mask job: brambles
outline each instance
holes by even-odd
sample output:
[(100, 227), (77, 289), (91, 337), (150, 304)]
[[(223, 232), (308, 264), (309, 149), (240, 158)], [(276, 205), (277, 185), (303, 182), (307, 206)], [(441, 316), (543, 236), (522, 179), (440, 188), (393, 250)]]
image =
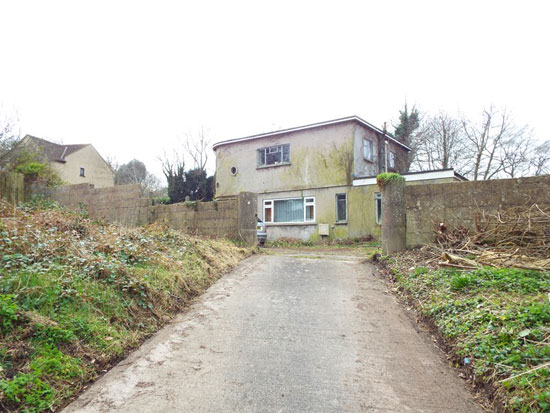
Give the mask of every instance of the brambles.
[(413, 251), (395, 255), (393, 266), (396, 282), (414, 301), (418, 310), (435, 324), (454, 354), (456, 364), (462, 366), (467, 358), (472, 381), (491, 384), (495, 389), (496, 398), (512, 411), (546, 411), (549, 405), (550, 371), (550, 273), (522, 269), (485, 267), (469, 271), (457, 269), (438, 269), (434, 267), (410, 267), (411, 258), (418, 263), (433, 262), (433, 256), (426, 252), (428, 248), (423, 251)]
[(60, 408), (100, 371), (107, 369), (181, 310), (192, 297), (202, 292), (223, 273), (251, 253), (250, 249), (238, 247), (226, 240), (204, 240), (158, 225), (141, 228), (129, 228), (92, 221), (86, 218), (86, 211), (70, 212), (46, 200), (36, 200), (17, 209), (0, 201), (0, 376), (0, 411), (40, 411)]

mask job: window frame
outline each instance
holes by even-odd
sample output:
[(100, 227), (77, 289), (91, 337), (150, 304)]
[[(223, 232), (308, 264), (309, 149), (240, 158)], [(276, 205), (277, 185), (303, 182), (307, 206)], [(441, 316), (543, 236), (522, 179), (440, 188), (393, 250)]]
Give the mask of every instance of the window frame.
[(85, 169), (84, 167), (80, 167), (80, 175), (78, 176), (82, 177), (85, 177)]
[[(363, 137), (362, 152), (363, 157), (366, 161), (373, 162), (374, 162), (374, 144), (373, 140)], [(369, 147), (370, 153), (370, 158), (367, 157), (365, 153), (365, 149), (367, 146)], [(367, 141), (368, 145), (366, 145)]]
[[(263, 222), (267, 224), (281, 225), (288, 224), (292, 224), (299, 225), (315, 223), (316, 221), (316, 198), (312, 196), (306, 196), (302, 197), (278, 198), (263, 200), (262, 205), (262, 212)], [(278, 222), (274, 221), (275, 215), (275, 201), (290, 201), (292, 200), (302, 200), (302, 210), (303, 214), (302, 217), (302, 221), (294, 221)], [(313, 207), (313, 213), (311, 218), (307, 220), (307, 207)], [(271, 220), (266, 220), (266, 210), (270, 210), (270, 214)]]
[(382, 223), (382, 217), (383, 213), (382, 206), (382, 194), (378, 192), (376, 193), (375, 194), (375, 220), (377, 225), (381, 225)]
[[(291, 162), (290, 148), (290, 144), (279, 144), (281, 145), (276, 145), (258, 148), (256, 151), (257, 157), (257, 168), (261, 168), (278, 166), (283, 165), (289, 165)], [(281, 161), (267, 164), (267, 155), (280, 153), (280, 160)], [(285, 160), (285, 148), (287, 149), (288, 155), (288, 160)]]
[(395, 167), (397, 156), (395, 152), (391, 151), (389, 151), (388, 162), (388, 167), (392, 169), (395, 169)]
[[(342, 223), (347, 222), (348, 218), (347, 201), (347, 193), (338, 193), (340, 194), (335, 194), (336, 208), (336, 223)], [(344, 209), (345, 213), (345, 217), (344, 219), (340, 219), (339, 214), (339, 207), (338, 209), (339, 203), (339, 196), (343, 196), (345, 207)]]

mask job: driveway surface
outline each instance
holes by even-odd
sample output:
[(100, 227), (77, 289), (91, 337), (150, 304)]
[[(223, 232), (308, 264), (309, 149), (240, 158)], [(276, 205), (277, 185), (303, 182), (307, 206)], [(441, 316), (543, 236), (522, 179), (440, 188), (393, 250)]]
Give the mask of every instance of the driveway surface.
[(65, 412), (223, 412), (376, 411), (409, 412), (475, 412), (481, 409), (457, 374), (445, 362), (442, 354), (425, 334), (419, 334), (408, 317), (382, 281), (373, 276), (374, 268), (363, 262), (359, 257), (295, 251), (253, 256), (224, 277), (180, 316), (99, 380), (68, 408)]

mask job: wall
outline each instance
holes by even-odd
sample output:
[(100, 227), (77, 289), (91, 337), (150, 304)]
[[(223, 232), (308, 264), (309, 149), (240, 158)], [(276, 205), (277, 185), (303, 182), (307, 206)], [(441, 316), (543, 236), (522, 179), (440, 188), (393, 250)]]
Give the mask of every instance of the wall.
[[(63, 181), (70, 185), (85, 183), (93, 184), (95, 188), (114, 187), (114, 174), (108, 165), (91, 144), (81, 149), (66, 156), (66, 163), (52, 162), (52, 166), (59, 174)], [(80, 168), (85, 168), (85, 177), (80, 176)]]
[[(233, 196), (244, 191), (259, 193), (266, 191), (287, 190), (292, 190), (304, 188), (347, 184), (349, 179), (339, 159), (340, 152), (351, 152), (354, 133), (354, 121), (340, 124), (330, 125), (302, 131), (297, 131), (273, 137), (266, 137), (243, 142), (219, 146), (216, 150), (216, 197)], [(270, 146), (280, 145), (290, 143), (290, 164), (284, 165), (264, 167), (257, 167), (257, 149)], [(237, 175), (232, 175), (229, 171), (233, 166), (237, 168)]]
[[(258, 194), (257, 211), (258, 216), (264, 221), (263, 210), (263, 201), (280, 199), (310, 197), (315, 197), (315, 221), (311, 223), (298, 223), (282, 224), (276, 223), (266, 224), (267, 228), (268, 240), (274, 240), (282, 237), (316, 241), (321, 238), (318, 233), (318, 224), (329, 224), (330, 233), (329, 238), (333, 239), (356, 238), (371, 235), (378, 238), (380, 234), (380, 226), (375, 223), (376, 206), (375, 199), (379, 188), (375, 185), (352, 187), (343, 185), (324, 188), (315, 188), (296, 191), (280, 191)], [(336, 222), (336, 194), (347, 194), (347, 222)]]
[(152, 205), (152, 199), (145, 196), (139, 184), (121, 185), (105, 188), (96, 188), (89, 184), (74, 185), (58, 187), (53, 189), (35, 188), (35, 194), (42, 194), (73, 210), (87, 209), (91, 219), (102, 219), (127, 226), (139, 226), (157, 222), (162, 223), (172, 228), (206, 236), (220, 236), (239, 239), (250, 245), (256, 244), (256, 223), (255, 210), (257, 202), (256, 194), (242, 193), (235, 197), (216, 202), (195, 202), (166, 205)]
[(5, 172), (0, 171), (0, 198), (1, 198), (11, 203), (16, 204), (20, 203), (24, 201), (24, 175), (19, 173)]
[[(379, 173), (385, 171), (385, 145), (381, 134), (375, 132), (367, 128), (360, 124), (356, 123), (354, 127), (354, 174), (358, 176), (375, 176)], [(397, 157), (395, 168), (388, 168), (388, 171), (401, 172), (402, 167), (406, 162), (409, 153), (401, 146), (388, 139), (388, 150), (394, 152)], [(373, 148), (374, 156), (373, 161), (368, 161), (364, 159), (363, 152), (363, 138), (370, 139), (373, 143)]]
[[(123, 185), (104, 188), (95, 188), (93, 184), (83, 184), (62, 186), (51, 189), (42, 189), (42, 194), (58, 202), (62, 205), (74, 210), (78, 210), (85, 207), (88, 212), (90, 217), (94, 219), (103, 219), (107, 221), (121, 224), (127, 226), (137, 226), (147, 224), (149, 213), (148, 209), (152, 203), (151, 199), (144, 197), (140, 184)], [(35, 189), (35, 193), (40, 192)]]
[(405, 197), (407, 220), (407, 248), (432, 242), (434, 238), (435, 223), (444, 222), (448, 227), (463, 226), (474, 229), (477, 218), (484, 212), (493, 213), (500, 210), (518, 206), (530, 206), (535, 203), (542, 207), (550, 207), (550, 176), (470, 182), (462, 182), (407, 186), (405, 190)]

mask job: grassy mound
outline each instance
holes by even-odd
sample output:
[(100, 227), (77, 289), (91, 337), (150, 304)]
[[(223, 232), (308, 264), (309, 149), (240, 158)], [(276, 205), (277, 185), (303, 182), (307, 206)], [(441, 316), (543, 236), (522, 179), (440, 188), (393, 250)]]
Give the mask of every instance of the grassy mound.
[(456, 364), (467, 370), (470, 377), (475, 384), (482, 387), (491, 386), (497, 408), (512, 411), (550, 411), (550, 273), (507, 268), (484, 268), (471, 271), (422, 267), (410, 268), (411, 260), (419, 261), (411, 252), (393, 256), (389, 265), (393, 268), (396, 282), (414, 302), (416, 306), (437, 328), (454, 354)]
[(185, 307), (191, 298), (205, 290), (223, 273), (251, 254), (252, 249), (242, 248), (223, 240), (207, 240), (189, 236), (159, 225), (131, 229), (90, 220), (83, 214), (68, 211), (53, 204), (39, 202), (16, 209), (0, 200), (0, 392), (0, 411), (39, 411), (58, 408), (64, 405), (90, 381), (106, 370)]

